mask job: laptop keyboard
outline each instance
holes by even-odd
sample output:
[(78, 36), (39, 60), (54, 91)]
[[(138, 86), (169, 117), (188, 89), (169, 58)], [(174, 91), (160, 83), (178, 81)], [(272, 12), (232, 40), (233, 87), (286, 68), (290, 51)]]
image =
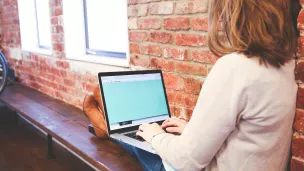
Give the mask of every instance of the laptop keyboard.
[(138, 136), (136, 136), (136, 132), (134, 132), (125, 134), (124, 135), (129, 137), (143, 142), (144, 141), (146, 141), (144, 139)]

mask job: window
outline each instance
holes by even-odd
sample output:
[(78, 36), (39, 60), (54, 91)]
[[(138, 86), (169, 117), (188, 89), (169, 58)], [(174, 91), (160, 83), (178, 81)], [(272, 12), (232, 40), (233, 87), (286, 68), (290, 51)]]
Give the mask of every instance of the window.
[(73, 1), (63, 1), (63, 5), (65, 26), (65, 43), (67, 58), (83, 61), (119, 66), (129, 66), (129, 56), (128, 33), (128, 27), (127, 4), (127, 0), (113, 0), (109, 1), (103, 0), (75, 0)]
[(25, 51), (41, 53), (46, 54), (51, 54), (51, 30), (50, 11), (49, 0), (28, 0), (26, 1), (22, 0), (18, 0), (18, 4), (20, 24), (21, 36), (22, 49)]

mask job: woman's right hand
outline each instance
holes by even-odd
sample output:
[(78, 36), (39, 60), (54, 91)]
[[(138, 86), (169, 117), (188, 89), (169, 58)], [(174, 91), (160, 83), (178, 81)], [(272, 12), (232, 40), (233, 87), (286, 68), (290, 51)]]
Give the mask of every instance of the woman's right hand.
[(161, 127), (169, 133), (177, 134), (181, 135), (184, 129), (188, 122), (182, 119), (174, 117), (172, 117), (166, 120), (162, 123)]

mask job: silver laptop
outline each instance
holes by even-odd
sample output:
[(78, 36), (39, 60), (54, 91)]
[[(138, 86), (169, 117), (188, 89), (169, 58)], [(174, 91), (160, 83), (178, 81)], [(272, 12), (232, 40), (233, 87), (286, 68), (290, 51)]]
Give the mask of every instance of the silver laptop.
[(171, 116), (170, 113), (163, 78), (161, 70), (149, 70), (147, 71), (136, 71), (114, 72), (100, 73), (98, 74), (101, 93), (103, 100), (104, 109), (108, 132), (111, 138), (127, 143), (152, 153), (155, 153), (150, 144), (135, 135), (140, 125), (144, 123), (152, 123), (156, 122), (160, 124), (165, 120)]

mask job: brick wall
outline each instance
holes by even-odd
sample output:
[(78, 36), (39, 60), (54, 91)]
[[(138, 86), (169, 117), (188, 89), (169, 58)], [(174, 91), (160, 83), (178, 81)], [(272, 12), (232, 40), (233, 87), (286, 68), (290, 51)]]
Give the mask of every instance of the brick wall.
[[(189, 118), (196, 103), (201, 86), (212, 66), (216, 62), (216, 58), (209, 52), (206, 46), (207, 14), (207, 0), (128, 0), (129, 34), (131, 59), (130, 60), (131, 65), (129, 69), (145, 69), (149, 68), (158, 69), (163, 69), (171, 111), (174, 115), (180, 115)], [(84, 67), (77, 70), (71, 68), (73, 63), (67, 59), (64, 50), (64, 26), (62, 6), (62, 0), (50, 0), (51, 6), (51, 12), (53, 55), (49, 56), (41, 55), (33, 53), (22, 52), (21, 46), (18, 13), (17, 4), (17, 0), (0, 0), (0, 33), (2, 36), (1, 44), (11, 67), (15, 69), (17, 75), (22, 83), (58, 99), (65, 101), (78, 107), (81, 107), (82, 101), (86, 93), (92, 90), (92, 85), (97, 84), (97, 79), (96, 75), (85, 71)], [(294, 126), (295, 132), (293, 138), (292, 150), (291, 171), (297, 171), (304, 170), (304, 67), (304, 61), (300, 58), (304, 56), (304, 40), (303, 33), (299, 40), (299, 48), (296, 72), (296, 78), (299, 85), (299, 89), (297, 105), (297, 112)], [(298, 21), (298, 28), (303, 32), (304, 30), (304, 9), (300, 14)], [(115, 68), (115, 70), (125, 70), (125, 68)], [(80, 66), (86, 66), (85, 61)]]
[(131, 57), (131, 65), (140, 66), (147, 68), (160, 69), (164, 70), (168, 97), (171, 104), (171, 112), (176, 115), (181, 114), (188, 117), (192, 114), (193, 108), (196, 103), (201, 86), (212, 65), (216, 62), (216, 58), (209, 52), (206, 46), (207, 14), (207, 0), (201, 0), (164, 1), (157, 0), (129, 0), (128, 14), (129, 18), (129, 33)]
[[(292, 152), (291, 167), (291, 171), (300, 171), (304, 170), (304, 60), (302, 59), (304, 56), (304, 31), (304, 10), (302, 9), (299, 15), (298, 20), (298, 28), (300, 31), (299, 43), (298, 54), (296, 55), (300, 58), (298, 58), (295, 72), (296, 74), (296, 80), (298, 83), (299, 87), (298, 91), (297, 108), (295, 120), (294, 124), (294, 128), (295, 132), (293, 136), (292, 145)], [(300, 0), (300, 1), (303, 7), (304, 4), (304, 0)]]
[[(197, 100), (200, 89), (205, 78), (212, 66), (217, 60), (208, 50), (206, 46), (207, 14), (207, 0), (128, 0), (128, 6), (130, 50), (130, 65), (129, 69), (133, 70), (138, 69), (163, 69), (170, 104), (170, 108), (173, 114), (189, 117)], [(97, 83), (96, 73), (85, 72), (85, 62), (81, 63), (82, 68), (76, 70), (72, 68), (73, 62), (67, 59), (64, 50), (64, 26), (62, 6), (62, 0), (50, 0), (51, 8), (51, 12), (53, 55), (49, 56), (26, 52), (22, 52), (21, 48), (19, 24), (17, 4), (17, 0), (0, 0), (1, 22), (0, 30), (2, 37), (1, 43), (4, 48), (4, 52), (9, 62), (10, 66), (14, 68), (22, 83), (56, 98), (80, 107), (85, 94), (92, 90), (92, 85)], [(125, 70), (125, 68), (115, 68), (115, 70)]]

